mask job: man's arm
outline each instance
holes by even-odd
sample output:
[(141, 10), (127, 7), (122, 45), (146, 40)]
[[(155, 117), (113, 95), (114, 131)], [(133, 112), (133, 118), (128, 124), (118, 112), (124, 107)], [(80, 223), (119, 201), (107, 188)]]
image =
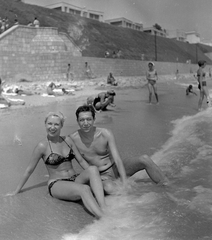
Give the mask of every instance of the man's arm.
[(71, 145), (76, 158), (76, 159), (80, 165), (83, 169), (87, 169), (89, 166), (89, 164), (87, 162), (82, 156), (78, 150), (72, 138), (70, 137), (72, 136), (67, 136), (66, 139), (67, 142)]
[(123, 183), (125, 182), (126, 178), (126, 172), (124, 167), (123, 162), (119, 154), (118, 150), (116, 146), (115, 139), (113, 133), (110, 131), (108, 129), (106, 133), (107, 135), (109, 148), (112, 156), (114, 160), (118, 170), (120, 176)]

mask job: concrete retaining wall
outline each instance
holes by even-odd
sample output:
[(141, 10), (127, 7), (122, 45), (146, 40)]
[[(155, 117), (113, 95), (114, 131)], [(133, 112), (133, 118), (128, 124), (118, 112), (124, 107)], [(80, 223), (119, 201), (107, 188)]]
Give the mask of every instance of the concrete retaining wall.
[[(70, 36), (64, 33), (58, 33), (57, 28), (37, 28), (18, 25), (12, 27), (2, 34), (0, 36), (0, 77), (9, 81), (16, 81), (22, 78), (35, 81), (38, 80), (48, 81), (63, 80), (66, 78), (66, 72), (68, 63), (71, 63), (72, 71), (76, 80), (81, 79), (81, 80), (86, 79), (85, 68), (85, 62), (88, 62), (95, 77), (107, 76), (111, 71), (116, 76), (140, 76), (145, 75), (148, 62), (137, 60), (114, 59), (100, 58), (95, 58), (83, 57), (80, 50), (71, 39)], [(156, 62), (155, 65), (157, 70), (160, 75), (175, 74), (177, 70), (183, 74), (197, 71), (197, 65), (177, 63)]]

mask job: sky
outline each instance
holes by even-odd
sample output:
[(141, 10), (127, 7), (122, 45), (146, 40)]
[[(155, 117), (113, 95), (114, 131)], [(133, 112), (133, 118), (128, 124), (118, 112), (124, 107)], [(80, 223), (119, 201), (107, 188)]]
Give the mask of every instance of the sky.
[(177, 30), (181, 30), (186, 32), (195, 31), (200, 34), (200, 37), (203, 42), (212, 42), (212, 0), (24, 0), (25, 3), (28, 3), (43, 6), (50, 4), (58, 2), (64, 2), (72, 4), (76, 6), (82, 7), (86, 7), (88, 9), (96, 10), (104, 12), (104, 20), (121, 17), (124, 17), (134, 22), (141, 23), (143, 24), (144, 28), (153, 26), (155, 23), (159, 24), (162, 28), (172, 32)]

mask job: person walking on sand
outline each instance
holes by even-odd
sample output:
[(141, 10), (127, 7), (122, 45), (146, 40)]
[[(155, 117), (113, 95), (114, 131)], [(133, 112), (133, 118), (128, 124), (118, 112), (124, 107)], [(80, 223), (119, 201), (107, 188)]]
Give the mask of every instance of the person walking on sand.
[(209, 96), (209, 93), (207, 88), (206, 77), (206, 71), (205, 73), (204, 69), (206, 65), (206, 61), (205, 60), (201, 60), (197, 62), (199, 67), (197, 71), (197, 75), (198, 87), (200, 91), (200, 96), (198, 104), (198, 110), (201, 111), (202, 109), (202, 105), (204, 98), (205, 96), (207, 101), (208, 107), (211, 107), (211, 100)]
[[(106, 194), (115, 194), (117, 186), (115, 181), (119, 176), (123, 185), (125, 185), (126, 179), (127, 178), (125, 169), (122, 160), (118, 151), (113, 133), (109, 129), (101, 128), (94, 126), (95, 116), (95, 111), (93, 107), (89, 105), (84, 105), (79, 107), (76, 111), (76, 116), (78, 124), (80, 128), (76, 131), (70, 135), (78, 150), (85, 160), (92, 166), (97, 166), (100, 173), (101, 178), (103, 182), (103, 186)], [(145, 169), (150, 178), (157, 184), (165, 184), (167, 180), (158, 166), (153, 162), (151, 158), (146, 155), (142, 155), (139, 159), (136, 165), (136, 171), (131, 171), (131, 175), (138, 171)]]
[(67, 81), (72, 80), (70, 81), (74, 80), (74, 78), (71, 68), (71, 64), (69, 63), (67, 68), (67, 72), (66, 75)]
[(93, 74), (90, 66), (87, 61), (86, 63), (85, 61), (85, 73), (86, 77), (90, 79), (93, 78)]
[(158, 75), (156, 69), (154, 68), (154, 64), (153, 62), (149, 62), (148, 65), (148, 71), (146, 73), (146, 78), (148, 82), (149, 98), (149, 102), (151, 105), (152, 95), (152, 90), (154, 91), (155, 97), (158, 104), (159, 102), (157, 91), (157, 88), (156, 83), (158, 79)]
[[(62, 113), (50, 112), (45, 119), (45, 125), (47, 133), (47, 137), (37, 144), (32, 154), (30, 162), (23, 175), (15, 191), (6, 195), (14, 195), (20, 192), (26, 182), (35, 169), (40, 159), (43, 159), (45, 165), (48, 171), (49, 176), (48, 185), (49, 195), (58, 199), (68, 201), (76, 201), (81, 199), (88, 210), (94, 215), (99, 218), (103, 216), (103, 210), (105, 207), (105, 201), (103, 187), (99, 172), (97, 166), (91, 166), (84, 160), (70, 137), (61, 136), (60, 133), (64, 123), (64, 117)], [(74, 170), (72, 164), (73, 159), (76, 159), (84, 170), (78, 175)]]

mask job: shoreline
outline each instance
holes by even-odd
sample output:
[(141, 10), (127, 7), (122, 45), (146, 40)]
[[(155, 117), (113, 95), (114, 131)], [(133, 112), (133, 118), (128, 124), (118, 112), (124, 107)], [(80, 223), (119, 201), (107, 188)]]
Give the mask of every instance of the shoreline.
[[(51, 104), (55, 102), (61, 102), (69, 100), (74, 100), (78, 99), (83, 100), (85, 97), (85, 103), (88, 96), (95, 96), (101, 91), (106, 91), (112, 89), (117, 90), (129, 88), (142, 88), (146, 86), (145, 76), (128, 76), (126, 77), (115, 77), (118, 82), (118, 86), (112, 86), (106, 83), (106, 77), (76, 81), (69, 81), (71, 82), (63, 81), (59, 81), (53, 82), (57, 85), (61, 84), (60, 85), (66, 89), (71, 89), (73, 94), (69, 95), (55, 96), (49, 96), (46, 94), (46, 87), (51, 82), (16, 82), (3, 85), (3, 88), (12, 88), (17, 87), (21, 89), (30, 91), (36, 94), (28, 96), (24, 95), (8, 95), (3, 93), (2, 95), (7, 98), (14, 99), (20, 99), (24, 100), (25, 104), (23, 105), (13, 105), (7, 109), (14, 109), (34, 107), (39, 106), (43, 106)], [(191, 78), (191, 73), (186, 75), (180, 75), (178, 79), (176, 77), (176, 75), (163, 75), (159, 76), (159, 80), (158, 83), (163, 82), (172, 82), (176, 80), (180, 80), (180, 78)]]

